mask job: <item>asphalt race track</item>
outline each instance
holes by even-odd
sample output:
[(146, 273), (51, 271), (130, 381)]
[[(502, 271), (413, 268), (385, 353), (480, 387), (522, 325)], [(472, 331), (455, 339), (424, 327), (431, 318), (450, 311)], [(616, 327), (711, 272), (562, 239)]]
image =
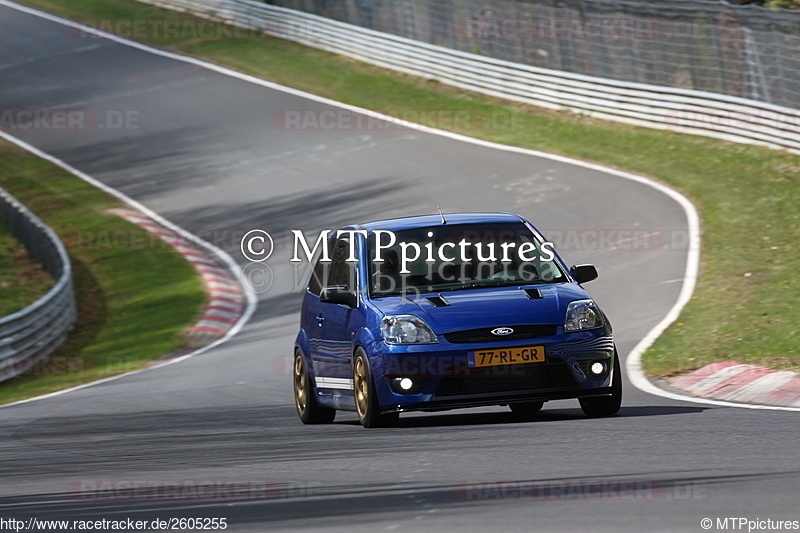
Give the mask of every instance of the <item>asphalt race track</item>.
[[(595, 170), (547, 159), (480, 146), (412, 129), (285, 129), (277, 118), (287, 111), (336, 109), (327, 105), (103, 39), (81, 39), (63, 25), (0, 5), (0, 109), (57, 109), (90, 111), (99, 123), (79, 130), (16, 131), (13, 135), (119, 190), (187, 230), (213, 240), (242, 264), (246, 262), (229, 234), (260, 227), (275, 236), (278, 250), (268, 262), (276, 277), (246, 327), (226, 344), (186, 361), (48, 399), (0, 409), (0, 517), (80, 520), (225, 517), (230, 531), (646, 531), (701, 531), (702, 518), (797, 519), (800, 488), (797, 414), (791, 412), (721, 407), (663, 399), (626, 386), (621, 414), (609, 419), (585, 419), (576, 401), (551, 402), (534, 421), (522, 422), (504, 407), (402, 416), (399, 428), (363, 430), (354, 414), (340, 413), (332, 426), (302, 426), (295, 413), (287, 361), (297, 329), (300, 299), (289, 260), (288, 230), (314, 231), (385, 217), (436, 212), (507, 210), (526, 215), (543, 230), (575, 234), (636, 228), (657, 236), (640, 247), (587, 244), (560, 248), (569, 263), (594, 262), (602, 276), (587, 287), (613, 321), (620, 354), (626, 354), (670, 310), (680, 291), (686, 260), (686, 214), (675, 201), (650, 186)], [(123, 489), (136, 483), (175, 483), (179, 492), (141, 494)], [(207, 481), (245, 488), (202, 497), (188, 489)], [(95, 487), (118, 488), (98, 499)]]

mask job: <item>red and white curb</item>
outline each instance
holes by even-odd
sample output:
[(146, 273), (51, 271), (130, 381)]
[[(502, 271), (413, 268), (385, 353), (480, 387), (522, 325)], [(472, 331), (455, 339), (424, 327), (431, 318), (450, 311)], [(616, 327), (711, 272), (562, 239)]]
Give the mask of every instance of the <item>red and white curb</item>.
[(205, 250), (142, 214), (131, 210), (114, 208), (111, 212), (152, 233), (170, 245), (193, 265), (200, 276), (210, 298), (202, 317), (185, 335), (193, 344), (209, 342), (224, 335), (237, 323), (243, 312), (245, 298), (241, 286), (228, 270), (220, 267)]
[(667, 381), (671, 386), (697, 396), (741, 403), (792, 407), (800, 407), (800, 374), (789, 371), (777, 371), (758, 366), (738, 363), (733, 361), (726, 361), (707, 365), (686, 375), (670, 378)]

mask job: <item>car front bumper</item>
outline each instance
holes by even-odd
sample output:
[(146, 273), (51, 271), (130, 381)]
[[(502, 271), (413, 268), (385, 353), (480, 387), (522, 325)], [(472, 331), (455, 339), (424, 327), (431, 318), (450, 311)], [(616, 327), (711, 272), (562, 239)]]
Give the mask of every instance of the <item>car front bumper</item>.
[[(463, 344), (441, 342), (436, 344), (392, 346), (378, 340), (367, 347), (381, 409), (386, 412), (399, 411), (431, 411), (532, 401), (541, 401), (611, 395), (615, 352), (610, 329), (605, 328), (566, 334), (560, 326), (556, 335), (542, 338)], [(469, 353), (483, 350), (528, 347), (544, 347), (545, 360), (538, 362), (471, 368)], [(606, 369), (600, 376), (591, 376), (588, 367), (593, 361), (603, 361)], [(405, 378), (413, 385), (409, 390), (403, 390), (399, 383)]]

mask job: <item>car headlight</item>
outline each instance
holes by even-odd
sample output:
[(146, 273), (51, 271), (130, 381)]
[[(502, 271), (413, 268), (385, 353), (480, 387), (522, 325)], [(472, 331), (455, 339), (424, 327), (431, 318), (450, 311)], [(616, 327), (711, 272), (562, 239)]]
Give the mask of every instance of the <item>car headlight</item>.
[(603, 320), (601, 312), (593, 300), (578, 300), (569, 303), (566, 313), (565, 324), (565, 332), (571, 332), (580, 331), (598, 328), (603, 325)]
[(381, 328), (384, 340), (388, 344), (425, 344), (438, 343), (438, 338), (429, 326), (421, 319), (412, 315), (390, 315), (383, 318)]

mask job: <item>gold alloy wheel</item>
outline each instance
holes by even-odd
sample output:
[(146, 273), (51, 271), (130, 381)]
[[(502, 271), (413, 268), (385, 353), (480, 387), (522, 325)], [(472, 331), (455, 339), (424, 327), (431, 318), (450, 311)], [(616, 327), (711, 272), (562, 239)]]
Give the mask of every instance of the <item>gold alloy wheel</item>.
[(294, 370), (294, 389), (296, 406), (300, 414), (304, 414), (307, 407), (307, 379), (303, 357), (300, 353), (295, 355)]
[(359, 418), (363, 420), (366, 419), (369, 401), (368, 389), (369, 385), (369, 378), (367, 369), (363, 357), (357, 356), (354, 366), (354, 383), (355, 401)]

